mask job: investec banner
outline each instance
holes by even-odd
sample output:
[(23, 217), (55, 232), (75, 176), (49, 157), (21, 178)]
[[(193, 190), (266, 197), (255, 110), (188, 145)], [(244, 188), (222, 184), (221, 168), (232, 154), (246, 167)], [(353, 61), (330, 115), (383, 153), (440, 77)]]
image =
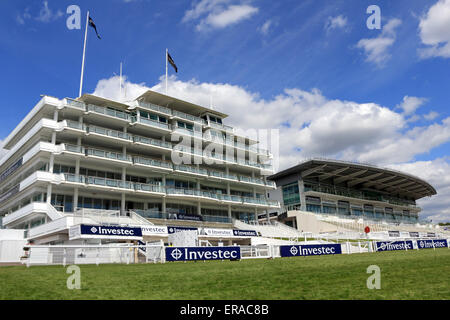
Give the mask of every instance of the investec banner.
[(171, 234), (183, 231), (197, 231), (198, 233), (198, 228), (188, 227), (169, 226), (168, 226), (168, 233)]
[(342, 254), (341, 244), (318, 244), (316, 245), (300, 245), (284, 246), (280, 246), (280, 251), (281, 257), (307, 256), (316, 255), (325, 255)]
[(226, 260), (241, 259), (241, 254), (240, 247), (234, 246), (232, 247), (166, 247), (165, 251), (166, 255), (166, 261), (184, 261), (207, 260)]
[(413, 249), (413, 243), (410, 239), (409, 241), (398, 241), (390, 242), (386, 241), (382, 242), (376, 242), (376, 250), (374, 251), (389, 251), (400, 250), (404, 250), (409, 249), (407, 250)]
[(233, 235), (238, 237), (243, 236), (257, 237), (258, 235), (256, 231), (252, 230), (242, 230), (234, 229), (233, 231)]
[(141, 228), (143, 237), (144, 236), (167, 236), (168, 234), (168, 230), (167, 226), (142, 226)]
[(231, 229), (220, 229), (208, 228), (204, 228), (203, 231), (204, 235), (210, 236), (223, 237), (233, 237), (233, 230)]
[(69, 238), (70, 240), (78, 238), (91, 238), (114, 239), (139, 240), (142, 240), (142, 231), (140, 227), (128, 227), (112, 226), (90, 225), (86, 225), (83, 224), (71, 227), (69, 231)]
[(419, 249), (436, 248), (446, 248), (448, 247), (448, 243), (446, 239), (438, 239), (436, 240), (417, 240), (418, 246)]

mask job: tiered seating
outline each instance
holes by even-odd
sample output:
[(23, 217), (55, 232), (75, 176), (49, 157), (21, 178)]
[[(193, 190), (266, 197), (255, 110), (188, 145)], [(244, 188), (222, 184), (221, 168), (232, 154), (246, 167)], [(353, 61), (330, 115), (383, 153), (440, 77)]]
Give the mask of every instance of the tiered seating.
[(236, 228), (244, 230), (254, 230), (260, 233), (262, 237), (274, 238), (278, 238), (289, 239), (302, 237), (305, 235), (298, 230), (277, 222), (272, 222), (272, 224), (264, 223), (266, 224), (258, 223), (250, 223), (248, 224), (239, 220), (235, 220), (234, 225)]

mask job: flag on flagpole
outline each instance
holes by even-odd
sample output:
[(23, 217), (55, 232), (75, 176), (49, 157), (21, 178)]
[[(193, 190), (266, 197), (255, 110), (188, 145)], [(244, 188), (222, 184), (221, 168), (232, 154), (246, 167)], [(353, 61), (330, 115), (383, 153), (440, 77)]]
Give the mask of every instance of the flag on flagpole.
[(90, 16), (89, 19), (89, 27), (90, 25), (93, 29), (94, 28), (95, 31), (98, 38), (98, 39), (102, 39), (101, 38), (98, 33), (97, 30), (96, 26), (92, 18)]
[(177, 72), (178, 69), (174, 61), (168, 52), (167, 53), (167, 58), (169, 63), (171, 64), (177, 74)]

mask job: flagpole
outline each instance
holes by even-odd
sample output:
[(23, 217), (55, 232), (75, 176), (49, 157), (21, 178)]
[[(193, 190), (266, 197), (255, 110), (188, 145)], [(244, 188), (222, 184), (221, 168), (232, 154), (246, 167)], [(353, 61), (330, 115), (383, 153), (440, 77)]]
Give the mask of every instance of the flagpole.
[(83, 52), (82, 65), (80, 82), (79, 95), (80, 98), (82, 94), (83, 80), (84, 73), (85, 59), (85, 55), (87, 38), (87, 34), (89, 15), (89, 11), (87, 11), (86, 25), (85, 32), (84, 43)]
[(168, 50), (166, 47), (166, 73), (165, 82), (166, 88), (165, 92), (167, 96), (168, 86), (168, 79), (167, 81), (168, 77)]

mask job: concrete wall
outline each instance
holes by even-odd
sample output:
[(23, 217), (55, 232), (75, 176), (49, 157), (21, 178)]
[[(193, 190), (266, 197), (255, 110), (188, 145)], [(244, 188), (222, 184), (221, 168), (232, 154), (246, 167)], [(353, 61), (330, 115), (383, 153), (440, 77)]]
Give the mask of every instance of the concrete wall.
[(321, 221), (317, 219), (315, 214), (307, 212), (301, 211), (288, 211), (287, 216), (290, 217), (296, 217), (297, 229), (302, 232), (322, 233), (329, 232), (348, 232), (349, 230), (344, 229), (334, 225)]

